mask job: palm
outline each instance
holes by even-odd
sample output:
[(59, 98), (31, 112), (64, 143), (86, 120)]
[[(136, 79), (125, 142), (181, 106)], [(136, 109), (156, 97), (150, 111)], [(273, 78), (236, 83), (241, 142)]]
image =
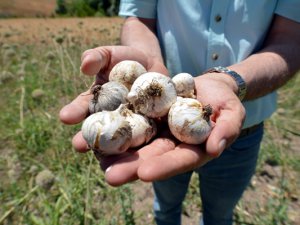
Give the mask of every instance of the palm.
[[(205, 146), (188, 145), (176, 142), (169, 133), (167, 126), (158, 130), (163, 130), (156, 139), (149, 144), (143, 147), (138, 151), (129, 151), (122, 155), (118, 156), (112, 156), (99, 159), (102, 169), (106, 170), (106, 181), (112, 185), (120, 185), (136, 179), (141, 179), (147, 181), (152, 181), (166, 178), (195, 168), (204, 164), (213, 156), (219, 155), (224, 149), (227, 142), (220, 144), (221, 140), (225, 139), (230, 141), (237, 136), (240, 128), (242, 119), (244, 115), (236, 115), (242, 110), (238, 107), (234, 107), (234, 105), (241, 105), (238, 100), (232, 92), (226, 95), (227, 87), (217, 82), (212, 82), (208, 79), (203, 79), (197, 87), (197, 96), (200, 101), (211, 104), (215, 110), (214, 119), (216, 125), (207, 141)], [(167, 74), (167, 70), (162, 63), (149, 58), (142, 52), (136, 49), (124, 46), (113, 46), (109, 47), (101, 47), (83, 52), (81, 70), (88, 75), (96, 75), (96, 83), (107, 82), (108, 73), (115, 64), (123, 60), (135, 60), (140, 62), (149, 71), (155, 71)], [(88, 114), (88, 104), (92, 96), (85, 92), (63, 108), (60, 113), (60, 119), (67, 124), (74, 124), (82, 122)], [(82, 152), (88, 151), (88, 147), (80, 131), (73, 138), (73, 145), (77, 151)], [(237, 123), (229, 123), (232, 119)], [(219, 90), (217, 93), (211, 92), (215, 90)], [(225, 91), (221, 91), (224, 87)], [(231, 118), (235, 116), (238, 118)]]

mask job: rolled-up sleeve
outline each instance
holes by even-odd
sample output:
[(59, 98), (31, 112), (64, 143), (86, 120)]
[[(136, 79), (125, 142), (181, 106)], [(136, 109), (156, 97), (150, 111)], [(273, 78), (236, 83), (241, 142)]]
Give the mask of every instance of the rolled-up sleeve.
[(134, 16), (144, 18), (156, 18), (157, 10), (156, 12), (157, 0), (121, 0), (120, 4), (119, 15), (120, 16), (126, 17), (129, 16)]
[(277, 6), (275, 10), (275, 13), (279, 15), (295, 21), (300, 22), (300, 12), (299, 14), (300, 6), (300, 0), (278, 0)]

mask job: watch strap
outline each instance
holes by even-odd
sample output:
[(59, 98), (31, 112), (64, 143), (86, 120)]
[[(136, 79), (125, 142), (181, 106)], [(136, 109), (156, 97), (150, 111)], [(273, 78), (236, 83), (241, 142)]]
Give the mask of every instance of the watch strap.
[(241, 101), (243, 100), (246, 94), (247, 90), (246, 84), (243, 78), (236, 72), (225, 67), (217, 66), (219, 67), (214, 67), (206, 71), (205, 73), (214, 73), (212, 72), (220, 73), (224, 73), (230, 75), (235, 81), (238, 87), (238, 91), (237, 95)]

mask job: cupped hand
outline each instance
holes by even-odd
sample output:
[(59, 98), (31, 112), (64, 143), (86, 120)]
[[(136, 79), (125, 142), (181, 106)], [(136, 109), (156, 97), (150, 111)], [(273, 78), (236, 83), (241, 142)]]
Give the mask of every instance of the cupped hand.
[[(166, 124), (161, 124), (159, 130), (159, 136), (149, 144), (138, 150), (130, 150), (124, 154), (117, 156), (111, 156), (98, 158), (101, 166), (105, 173), (106, 182), (114, 186), (118, 186), (131, 181), (138, 179), (145, 181), (152, 181), (164, 179), (196, 168), (203, 165), (213, 158), (219, 156), (224, 149), (237, 137), (241, 128), (245, 113), (241, 104), (229, 85), (220, 79), (204, 75), (196, 79), (197, 97), (202, 103), (212, 105), (214, 112), (212, 119), (215, 125), (206, 143), (202, 145), (190, 145), (182, 143), (178, 143), (170, 134)], [(101, 47), (85, 51), (82, 56), (81, 70), (88, 75), (93, 75), (97, 74), (95, 83), (103, 83), (107, 81), (109, 72), (114, 65), (123, 60), (135, 60), (143, 64), (148, 71), (155, 71), (167, 74), (167, 71), (161, 62), (157, 62), (135, 49), (123, 46), (110, 46), (106, 47)], [(74, 124), (79, 123), (85, 119), (88, 114), (88, 103), (92, 96), (88, 95), (89, 91), (81, 94), (69, 104), (63, 107), (60, 112), (60, 120), (66, 124)], [(72, 143), (75, 149), (80, 152), (87, 152), (89, 149), (80, 131), (73, 138)]]
[(223, 151), (227, 147), (234, 142), (240, 133), (245, 117), (245, 110), (241, 102), (235, 93), (237, 91), (237, 87), (235, 81), (229, 76), (225, 74), (216, 73), (212, 74), (205, 74), (196, 78), (195, 79), (197, 95), (197, 99), (204, 105), (208, 104), (212, 106), (213, 110), (213, 114), (211, 118), (214, 123), (214, 127), (206, 142), (205, 150), (207, 154), (213, 157), (218, 157)]
[[(123, 46), (105, 46), (87, 50), (83, 53), (81, 59), (81, 69), (84, 74), (92, 76), (96, 74), (95, 83), (98, 84), (102, 84), (108, 81), (108, 76), (110, 71), (114, 65), (121, 61), (126, 60), (134, 60), (139, 62), (145, 67), (147, 71), (154, 71), (162, 73), (167, 75), (168, 71), (162, 63), (150, 57), (147, 57), (143, 52), (131, 47)], [(63, 123), (68, 124), (74, 124), (79, 123), (85, 119), (88, 114), (88, 103), (92, 97), (89, 90), (82, 93), (69, 104), (63, 107), (60, 112), (60, 118)], [(86, 147), (83, 142), (82, 142), (79, 134), (73, 139), (74, 146), (78, 149), (82, 149), (83, 152)]]
[(137, 151), (128, 153), (118, 158), (112, 157), (110, 160), (102, 162), (103, 169), (106, 169), (106, 181), (112, 185), (120, 185), (127, 182), (138, 179), (145, 181), (152, 181), (164, 179), (199, 167), (203, 165), (214, 158), (218, 157), (239, 135), (245, 116), (245, 110), (235, 93), (235, 83), (230, 83), (232, 78), (227, 75), (213, 74), (206, 74), (196, 78), (197, 98), (203, 105), (210, 104), (213, 109), (212, 121), (213, 127), (212, 131), (206, 142), (201, 145), (190, 145), (178, 142), (171, 136), (166, 125), (158, 129), (164, 133), (160, 133), (159, 137), (146, 146)]

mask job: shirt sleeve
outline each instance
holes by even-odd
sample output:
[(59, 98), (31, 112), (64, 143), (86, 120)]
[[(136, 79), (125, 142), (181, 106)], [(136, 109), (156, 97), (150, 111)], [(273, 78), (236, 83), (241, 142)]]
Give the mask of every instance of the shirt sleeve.
[(300, 12), (299, 14), (300, 6), (300, 0), (278, 0), (277, 6), (275, 10), (275, 13), (279, 15), (295, 21), (300, 22)]
[(120, 4), (119, 15), (120, 16), (126, 17), (128, 16), (132, 16), (151, 19), (154, 18), (156, 18), (156, 12), (157, 0), (121, 0)]

